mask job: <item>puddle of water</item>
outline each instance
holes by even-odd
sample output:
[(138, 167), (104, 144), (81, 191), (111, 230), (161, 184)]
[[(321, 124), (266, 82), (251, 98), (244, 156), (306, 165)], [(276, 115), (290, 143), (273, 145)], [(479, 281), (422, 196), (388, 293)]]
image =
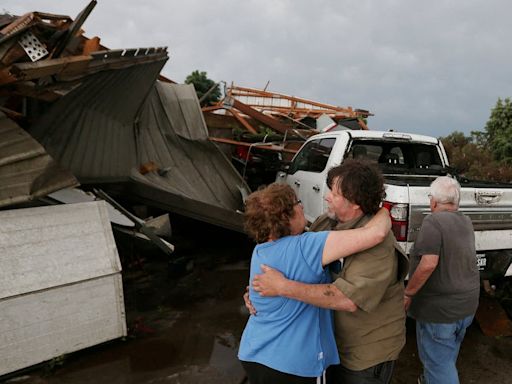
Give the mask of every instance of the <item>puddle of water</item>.
[[(147, 285), (148, 279), (143, 278), (144, 289), (140, 290), (136, 300), (148, 300), (144, 306), (132, 300), (127, 308), (128, 323), (132, 336), (123, 341), (117, 340), (72, 354), (65, 359), (62, 367), (58, 367), (53, 373), (46, 375), (41, 371), (18, 378), (15, 384), (90, 384), (107, 383), (111, 384), (188, 383), (241, 383), (245, 376), (237, 357), (239, 338), (247, 319), (247, 314), (240, 311), (248, 270), (242, 264), (236, 263), (231, 267), (198, 271), (177, 281), (170, 281), (152, 276), (150, 289)], [(137, 290), (137, 280), (129, 283), (135, 286), (125, 286), (125, 297)]]

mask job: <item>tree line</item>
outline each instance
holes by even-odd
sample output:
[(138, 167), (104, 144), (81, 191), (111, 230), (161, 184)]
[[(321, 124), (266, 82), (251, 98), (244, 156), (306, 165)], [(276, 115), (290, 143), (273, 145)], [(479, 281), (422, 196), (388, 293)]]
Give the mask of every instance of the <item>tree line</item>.
[(440, 138), (443, 143), (452, 167), (461, 175), (471, 179), (507, 182), (512, 182), (512, 103), (509, 97), (504, 99), (499, 98), (491, 113), (483, 131), (472, 131), (470, 135), (466, 136), (461, 132), (456, 131), (445, 137)]

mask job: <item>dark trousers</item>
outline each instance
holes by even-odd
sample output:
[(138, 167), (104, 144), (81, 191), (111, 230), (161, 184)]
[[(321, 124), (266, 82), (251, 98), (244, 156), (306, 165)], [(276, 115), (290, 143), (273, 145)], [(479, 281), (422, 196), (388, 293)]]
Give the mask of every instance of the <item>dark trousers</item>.
[(243, 367), (247, 375), (250, 384), (317, 384), (317, 378), (296, 376), (278, 371), (258, 363), (241, 361)]
[(389, 384), (391, 380), (392, 375), (395, 362), (393, 361), (388, 361), (360, 371), (354, 371), (340, 365), (330, 366), (327, 370), (327, 384)]

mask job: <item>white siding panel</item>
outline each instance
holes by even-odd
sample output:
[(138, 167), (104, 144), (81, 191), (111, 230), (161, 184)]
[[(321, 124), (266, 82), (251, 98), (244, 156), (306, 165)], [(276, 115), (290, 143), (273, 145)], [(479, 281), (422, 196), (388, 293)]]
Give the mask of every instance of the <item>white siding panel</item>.
[(122, 271), (104, 201), (85, 203), (5, 211), (0, 213), (0, 299), (39, 290), (85, 280)]
[(0, 375), (4, 374), (100, 343), (126, 335), (126, 326), (120, 264), (105, 203), (104, 201), (77, 204), (16, 210), (0, 212)]
[(75, 351), (126, 335), (126, 330), (121, 277), (118, 274), (59, 287), (0, 301), (0, 375), (42, 362), (61, 355)]

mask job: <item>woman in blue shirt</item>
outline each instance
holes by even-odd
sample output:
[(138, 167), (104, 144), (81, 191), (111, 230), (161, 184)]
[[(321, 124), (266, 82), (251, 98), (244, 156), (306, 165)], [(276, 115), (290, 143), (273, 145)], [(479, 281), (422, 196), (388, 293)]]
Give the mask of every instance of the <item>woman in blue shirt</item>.
[[(251, 259), (250, 280), (257, 274), (261, 273), (261, 265), (265, 264), (279, 270), (289, 279), (311, 284), (330, 283), (330, 277), (324, 266), (336, 260), (374, 246), (383, 240), (390, 228), (389, 214), (386, 210), (381, 211), (363, 228), (343, 231), (303, 233), (306, 223), (301, 203), (289, 185), (275, 183), (250, 195), (246, 201), (245, 222), (247, 232), (257, 243)], [(331, 311), (283, 297), (262, 297), (251, 289), (249, 293), (251, 302), (258, 310), (258, 315), (251, 315), (242, 336), (238, 355), (247, 374), (251, 384), (268, 383), (315, 383), (329, 365), (338, 364), (339, 360), (333, 330)]]

